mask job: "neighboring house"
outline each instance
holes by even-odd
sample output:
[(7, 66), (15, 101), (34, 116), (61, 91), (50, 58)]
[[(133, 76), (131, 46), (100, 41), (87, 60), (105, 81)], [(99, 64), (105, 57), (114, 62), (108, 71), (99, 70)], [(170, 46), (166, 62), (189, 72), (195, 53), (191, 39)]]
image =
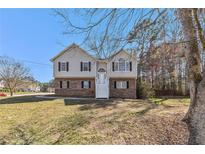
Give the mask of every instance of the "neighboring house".
[(40, 92), (40, 86), (36, 83), (32, 83), (34, 84), (30, 84), (27, 88), (27, 91), (36, 92)]
[(17, 91), (18, 90), (26, 92), (40, 92), (40, 87), (38, 83), (30, 81), (25, 81), (25, 83), (20, 86), (17, 87)]
[(119, 51), (107, 59), (99, 59), (95, 58), (90, 55), (76, 44), (72, 44), (61, 52), (58, 55), (51, 59), (53, 63), (53, 74), (55, 81), (54, 87), (56, 95), (74, 97), (86, 97), (107, 98), (111, 97), (116, 98), (136, 98), (136, 77), (137, 65), (136, 58), (127, 53), (126, 51), (122, 50)]
[(0, 89), (3, 89), (5, 86), (5, 82), (2, 80), (0, 80)]
[(54, 91), (56, 90), (52, 87), (48, 87), (47, 90), (47, 92), (52, 93), (56, 92)]

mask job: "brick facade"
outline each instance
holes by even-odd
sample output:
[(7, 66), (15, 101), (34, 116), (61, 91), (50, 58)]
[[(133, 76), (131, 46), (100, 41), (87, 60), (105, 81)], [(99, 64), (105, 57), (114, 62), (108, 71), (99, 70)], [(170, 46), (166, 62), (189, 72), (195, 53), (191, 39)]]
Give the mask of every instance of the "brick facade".
[[(110, 78), (109, 83), (110, 83), (109, 87), (110, 91), (109, 92), (111, 98), (126, 98), (135, 99), (136, 97), (136, 79), (134, 78)], [(129, 83), (129, 88), (125, 89), (118, 89), (114, 87), (114, 82), (116, 81), (128, 81)]]
[[(60, 96), (77, 97), (95, 97), (95, 79), (93, 78), (56, 78), (55, 81), (55, 94)], [(81, 81), (85, 81), (83, 80), (91, 81), (91, 88), (87, 89), (82, 88), (81, 85)], [(60, 81), (62, 81), (62, 88), (60, 88)], [(69, 81), (69, 88), (67, 88), (67, 81)]]
[[(60, 96), (77, 97), (90, 97), (94, 98), (95, 96), (95, 79), (93, 78), (56, 78), (55, 81), (55, 94)], [(136, 79), (134, 78), (110, 78), (109, 83), (110, 83), (109, 88), (109, 97), (112, 98), (126, 98), (135, 99), (136, 97)], [(114, 82), (116, 81), (128, 81), (129, 83), (129, 88), (127, 89), (118, 89), (114, 87)], [(85, 81), (83, 80), (91, 81), (91, 88), (87, 89), (82, 88), (81, 85), (81, 81)], [(62, 81), (62, 88), (60, 88), (60, 81)], [(67, 81), (69, 81), (69, 88), (67, 88)]]

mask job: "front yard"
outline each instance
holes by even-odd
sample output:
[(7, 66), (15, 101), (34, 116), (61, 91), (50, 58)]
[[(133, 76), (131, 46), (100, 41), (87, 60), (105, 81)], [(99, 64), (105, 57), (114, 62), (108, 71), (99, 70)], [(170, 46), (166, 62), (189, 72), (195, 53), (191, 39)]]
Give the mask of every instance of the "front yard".
[(189, 99), (162, 99), (140, 100), (123, 100), (119, 99), (109, 100), (76, 100), (52, 99), (38, 98), (34, 96), (18, 96), (20, 97), (0, 98), (0, 144), (186, 144), (187, 136), (187, 132), (186, 125), (181, 120), (187, 111)]

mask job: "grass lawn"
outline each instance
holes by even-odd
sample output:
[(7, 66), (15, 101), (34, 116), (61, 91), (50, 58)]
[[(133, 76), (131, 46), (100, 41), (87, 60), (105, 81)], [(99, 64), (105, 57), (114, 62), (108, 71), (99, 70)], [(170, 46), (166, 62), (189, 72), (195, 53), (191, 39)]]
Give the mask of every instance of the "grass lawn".
[[(16, 92), (12, 95), (18, 95), (31, 94), (35, 94), (44, 93), (42, 92)], [(10, 94), (9, 92), (1, 92), (7, 95), (7, 97), (11, 95)], [(0, 99), (1, 99), (1, 98), (0, 97)]]
[(187, 136), (187, 132), (186, 125), (181, 120), (185, 114), (188, 108), (188, 99), (172, 99), (160, 100), (156, 99), (146, 100), (131, 100), (127, 99), (123, 100), (119, 99), (107, 100), (75, 100), (53, 99), (38, 98), (34, 96), (21, 96), (17, 97), (0, 98), (0, 144), (186, 144)]

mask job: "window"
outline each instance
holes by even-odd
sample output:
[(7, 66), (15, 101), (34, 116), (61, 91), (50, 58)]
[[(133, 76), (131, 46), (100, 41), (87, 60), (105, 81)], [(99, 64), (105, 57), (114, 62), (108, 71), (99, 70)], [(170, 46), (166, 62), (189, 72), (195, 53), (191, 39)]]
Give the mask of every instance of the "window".
[(67, 63), (63, 62), (61, 64), (61, 71), (66, 71), (66, 64)]
[(60, 88), (62, 88), (62, 81), (60, 81)]
[(82, 83), (82, 88), (87, 89), (91, 88), (91, 81), (82, 81), (81, 85)]
[(81, 62), (81, 71), (91, 71), (91, 62)]
[(125, 71), (125, 60), (121, 58), (119, 60), (119, 71)]
[(127, 61), (122, 58), (120, 58), (119, 61), (117, 61), (113, 62), (113, 71), (121, 71), (119, 72), (131, 71), (132, 67), (131, 69), (132, 65), (131, 67), (131, 62)]
[(61, 71), (69, 71), (69, 62), (59, 62), (58, 65), (58, 70)]
[(119, 63), (118, 62), (114, 62), (114, 71), (118, 71), (119, 69)]
[(129, 88), (129, 82), (127, 81), (115, 81), (115, 88), (120, 89), (125, 89)]

